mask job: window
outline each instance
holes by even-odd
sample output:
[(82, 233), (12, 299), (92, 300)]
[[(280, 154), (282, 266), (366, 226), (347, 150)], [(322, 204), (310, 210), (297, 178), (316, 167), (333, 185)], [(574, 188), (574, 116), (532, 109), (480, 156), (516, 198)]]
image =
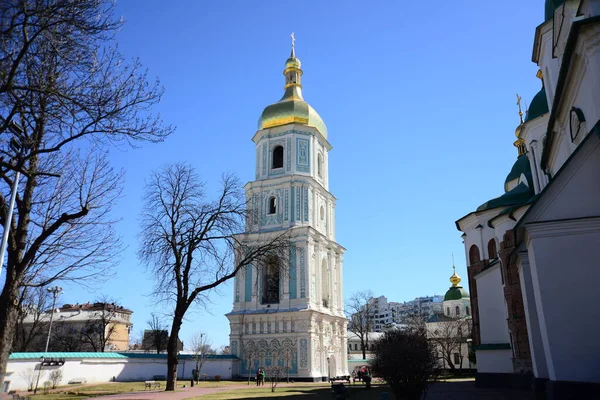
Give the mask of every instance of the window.
[(268, 214), (271, 215), (276, 214), (277, 209), (276, 199), (277, 198), (273, 196), (269, 198), (268, 210)]
[(318, 176), (321, 177), (322, 177), (323, 163), (323, 158), (321, 154), (319, 152), (318, 157), (317, 164), (317, 168)]
[(283, 168), (283, 157), (284, 153), (283, 148), (282, 146), (277, 146), (273, 149), (272, 160), (272, 168), (274, 169), (279, 168)]
[(476, 245), (472, 245), (469, 250), (469, 257), (470, 265), (480, 262), (480, 255), (478, 247)]
[(279, 284), (280, 286), (279, 259), (275, 256), (270, 256), (266, 264), (264, 270), (263, 277), (262, 304), (271, 304), (279, 302)]
[(352, 348), (351, 344), (349, 344), (349, 345), (349, 349), (351, 352)]
[(455, 308), (455, 312), (456, 316), (459, 316), (460, 314), (460, 307), (457, 305)]
[(460, 364), (460, 357), (459, 353), (453, 353), (454, 363), (455, 364)]
[(447, 307), (447, 314), (449, 317), (450, 313), (450, 307)]
[(357, 351), (358, 350), (358, 346), (356, 342), (354, 345), (354, 350)]
[(323, 206), (321, 206), (320, 209), (320, 219), (323, 220), (324, 220), (325, 214), (325, 210)]
[(466, 315), (470, 315), (470, 313), (469, 306), (466, 306)]
[(494, 259), (498, 257), (497, 252), (497, 248), (495, 239), (492, 238), (488, 243), (488, 256), (490, 259)]

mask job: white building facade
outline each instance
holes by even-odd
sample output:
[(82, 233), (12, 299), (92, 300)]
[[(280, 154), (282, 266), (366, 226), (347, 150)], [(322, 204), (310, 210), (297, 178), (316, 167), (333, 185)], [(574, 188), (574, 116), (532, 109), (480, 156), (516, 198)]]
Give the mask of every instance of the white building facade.
[(600, 200), (600, 56), (600, 0), (545, 0), (545, 21), (536, 29), (533, 48), (533, 60), (539, 67), (538, 77), (542, 79), (542, 88), (532, 101), (524, 121), (517, 127), (515, 144), (519, 149), (519, 157), (505, 183), (505, 195), (490, 201), (456, 222), (462, 232), (469, 265), (476, 332), (479, 336), (477, 355), (478, 372), (509, 382), (503, 376), (532, 373), (536, 398), (568, 399), (575, 398), (596, 398), (600, 389), (600, 344), (597, 333), (600, 328), (597, 306), (600, 296), (596, 287), (600, 276)]
[(289, 363), (290, 375), (295, 380), (323, 380), (331, 376), (347, 375), (347, 322), (343, 310), (343, 249), (335, 240), (335, 197), (329, 192), (328, 166), (330, 146), (325, 125), (315, 110), (303, 100), (301, 83), (302, 73), (301, 64), (292, 46), (292, 53), (285, 66), (285, 93), (280, 101), (266, 107), (261, 116), (257, 132), (253, 138), (256, 153), (255, 180), (245, 185), (246, 195), (253, 213), (247, 222), (246, 235), (250, 242), (260, 243), (266, 235), (279, 234), (289, 230), (291, 237), (291, 248), (282, 273), (268, 265), (247, 267), (235, 276), (233, 310), (227, 314), (231, 326), (230, 343), (231, 353), (241, 359), (239, 375), (246, 376), (258, 368)]

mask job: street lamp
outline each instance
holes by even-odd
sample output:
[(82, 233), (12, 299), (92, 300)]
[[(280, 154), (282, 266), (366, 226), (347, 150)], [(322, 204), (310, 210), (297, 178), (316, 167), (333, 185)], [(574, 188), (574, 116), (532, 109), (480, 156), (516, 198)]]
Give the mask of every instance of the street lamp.
[(52, 288), (47, 288), (48, 292), (53, 294), (53, 305), (51, 311), (49, 327), (46, 345), (45, 348), (45, 353), (49, 351), (48, 350), (50, 339), (52, 327), (53, 317), (56, 301), (58, 294), (62, 292), (62, 288), (58, 286), (56, 286)]
[[(16, 154), (16, 158), (17, 164), (15, 170), (15, 176), (11, 191), (10, 201), (6, 217), (2, 241), (0, 247), (0, 263), (3, 265), (9, 232), (11, 225), (12, 217), (20, 176), (20, 165), (26, 152), (30, 146), (29, 140), (25, 134), (23, 128), (12, 121), (8, 123), (8, 129), (14, 136), (10, 141), (10, 147)], [(5, 119), (0, 117), (0, 123)]]
[(39, 381), (41, 373), (42, 368), (46, 357), (42, 356), (40, 358), (40, 365), (38, 375), (36, 382), (36, 384), (34, 390), (34, 394), (38, 393), (37, 392)]

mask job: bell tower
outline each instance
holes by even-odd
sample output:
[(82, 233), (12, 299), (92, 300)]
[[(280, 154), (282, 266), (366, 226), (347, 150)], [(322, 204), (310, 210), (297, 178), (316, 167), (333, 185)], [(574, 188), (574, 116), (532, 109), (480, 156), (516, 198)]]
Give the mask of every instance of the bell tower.
[(251, 210), (245, 233), (252, 240), (259, 241), (263, 233), (290, 230), (291, 244), (283, 274), (277, 267), (278, 260), (274, 259), (267, 265), (242, 270), (235, 276), (233, 310), (227, 314), (231, 326), (230, 345), (232, 353), (242, 360), (239, 375), (255, 374), (257, 368), (275, 365), (287, 366), (294, 380), (320, 381), (329, 376), (347, 375), (347, 321), (343, 312), (343, 258), (344, 248), (335, 242), (335, 197), (328, 191), (328, 154), (332, 147), (328, 141), (326, 127), (320, 116), (303, 98), (301, 81), (303, 72), (295, 51), (295, 39), (292, 33), (292, 49), (283, 71), (285, 79), (283, 98), (266, 107), (260, 117), (257, 131), (252, 138), (256, 151), (255, 180), (245, 185), (247, 201)]

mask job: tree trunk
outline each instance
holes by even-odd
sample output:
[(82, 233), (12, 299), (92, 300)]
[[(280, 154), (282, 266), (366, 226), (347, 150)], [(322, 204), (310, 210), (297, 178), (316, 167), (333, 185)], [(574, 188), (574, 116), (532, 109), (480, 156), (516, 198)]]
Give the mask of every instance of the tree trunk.
[(18, 310), (17, 306), (19, 297), (17, 280), (12, 276), (8, 276), (0, 298), (0, 389), (4, 384), (4, 380), (7, 369), (7, 365), (13, 342), (16, 324), (18, 316)]
[(363, 359), (366, 359), (366, 345), (364, 339), (361, 341), (361, 345), (362, 351)]
[(167, 347), (167, 374), (166, 391), (174, 391), (176, 388), (177, 377), (178, 361), (178, 337), (182, 322), (182, 315), (185, 313), (181, 313), (175, 310), (171, 331)]

